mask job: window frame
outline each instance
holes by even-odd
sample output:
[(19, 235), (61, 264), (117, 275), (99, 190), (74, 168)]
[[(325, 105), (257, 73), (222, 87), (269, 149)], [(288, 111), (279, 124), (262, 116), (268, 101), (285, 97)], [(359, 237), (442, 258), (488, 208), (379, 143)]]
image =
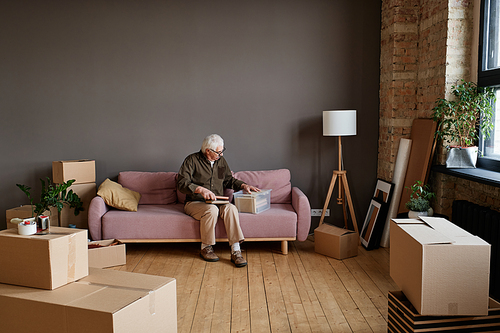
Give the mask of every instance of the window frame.
[[(485, 38), (486, 26), (490, 21), (486, 21), (485, 11), (487, 2), (491, 0), (482, 0), (480, 8), (480, 16), (478, 52), (478, 63), (477, 84), (481, 87), (489, 87), (500, 88), (500, 68), (488, 70), (484, 70), (485, 58), (486, 56), (484, 48), (486, 44)], [(477, 167), (493, 171), (500, 172), (500, 160), (482, 156), (478, 156)], [(484, 145), (484, 139), (480, 138), (479, 148), (482, 149)]]

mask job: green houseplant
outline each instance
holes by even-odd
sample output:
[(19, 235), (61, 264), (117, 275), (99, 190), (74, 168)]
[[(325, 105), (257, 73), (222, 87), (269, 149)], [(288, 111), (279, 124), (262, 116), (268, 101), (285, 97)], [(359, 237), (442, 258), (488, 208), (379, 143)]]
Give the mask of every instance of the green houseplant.
[(76, 181), (73, 179), (61, 184), (52, 184), (51, 180), (47, 177), (47, 182), (40, 178), (42, 188), (39, 202), (34, 204), (31, 192), (31, 187), (19, 184), (15, 184), (19, 188), (26, 194), (32, 206), (32, 216), (36, 218), (52, 207), (56, 207), (59, 213), (63, 208), (66, 203), (70, 207), (68, 208), (74, 209), (74, 214), (77, 215), (84, 210), (82, 200), (70, 189), (68, 192), (68, 188)]
[(477, 154), (478, 150), (477, 145), (480, 134), (487, 138), (493, 128), (493, 103), (495, 100), (495, 95), (493, 89), (489, 87), (478, 87), (476, 83), (462, 80), (462, 83), (456, 86), (452, 86), (452, 91), (453, 99), (449, 100), (445, 99), (437, 99), (436, 105), (433, 109), (432, 117), (438, 124), (438, 128), (435, 135), (442, 140), (449, 147), (447, 159), (447, 167), (474, 167), (477, 160)]
[(411, 192), (410, 196), (410, 200), (405, 204), (406, 208), (409, 209), (409, 218), (415, 218), (418, 216), (433, 216), (433, 211), (431, 207), (430, 202), (436, 195), (430, 190), (430, 186), (427, 184), (424, 185), (422, 181), (418, 180), (410, 187), (405, 187)]

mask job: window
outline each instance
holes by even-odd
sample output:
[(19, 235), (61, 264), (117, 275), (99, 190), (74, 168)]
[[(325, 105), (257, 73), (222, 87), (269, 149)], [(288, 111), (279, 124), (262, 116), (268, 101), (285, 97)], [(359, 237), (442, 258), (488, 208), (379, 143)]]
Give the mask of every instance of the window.
[[(495, 115), (494, 120), (494, 124), (495, 128), (488, 139), (482, 139), (480, 143), (480, 149), (484, 155), (482, 159), (491, 160), (498, 160), (500, 163), (500, 23), (500, 0), (482, 0), (481, 20), (482, 24), (479, 51), (479, 61), (478, 86), (489, 86), (495, 89), (497, 101), (494, 106)], [(488, 163), (487, 160), (482, 162)]]

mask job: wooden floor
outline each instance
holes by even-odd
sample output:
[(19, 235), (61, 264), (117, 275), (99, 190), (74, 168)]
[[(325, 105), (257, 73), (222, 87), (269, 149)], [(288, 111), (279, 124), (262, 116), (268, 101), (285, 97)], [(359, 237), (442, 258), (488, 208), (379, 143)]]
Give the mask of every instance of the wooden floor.
[(127, 264), (113, 269), (133, 272), (174, 277), (177, 283), (177, 298), (178, 332), (256, 332), (387, 332), (387, 295), (389, 290), (398, 290), (389, 273), (389, 250), (384, 248), (368, 251), (360, 246), (358, 256), (340, 261), (315, 253), (312, 235), (306, 242), (289, 242), (289, 255), (279, 254), (280, 242), (248, 242), (241, 244), (249, 266), (237, 269), (230, 261), (229, 246), (225, 243), (217, 244), (214, 248), (220, 258), (219, 262), (208, 263), (199, 258), (199, 243), (127, 244)]

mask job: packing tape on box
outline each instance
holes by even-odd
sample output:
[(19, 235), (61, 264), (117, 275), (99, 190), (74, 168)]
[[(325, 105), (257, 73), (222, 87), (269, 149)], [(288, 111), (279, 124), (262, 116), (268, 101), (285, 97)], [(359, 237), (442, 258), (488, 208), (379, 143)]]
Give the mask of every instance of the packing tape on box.
[(21, 235), (31, 235), (36, 234), (37, 230), (37, 223), (33, 221), (29, 221), (27, 225), (23, 222), (18, 224), (18, 233)]
[(75, 280), (76, 272), (76, 246), (75, 233), (70, 233), (68, 239), (68, 267), (67, 276), (68, 282), (71, 282)]
[(154, 290), (139, 288), (120, 286), (115, 286), (99, 283), (90, 282), (78, 281), (78, 283), (85, 283), (89, 285), (98, 286), (106, 288), (112, 288), (122, 290), (127, 290), (143, 292), (147, 292), (149, 297), (149, 311), (150, 315), (155, 315), (155, 310), (156, 294)]

